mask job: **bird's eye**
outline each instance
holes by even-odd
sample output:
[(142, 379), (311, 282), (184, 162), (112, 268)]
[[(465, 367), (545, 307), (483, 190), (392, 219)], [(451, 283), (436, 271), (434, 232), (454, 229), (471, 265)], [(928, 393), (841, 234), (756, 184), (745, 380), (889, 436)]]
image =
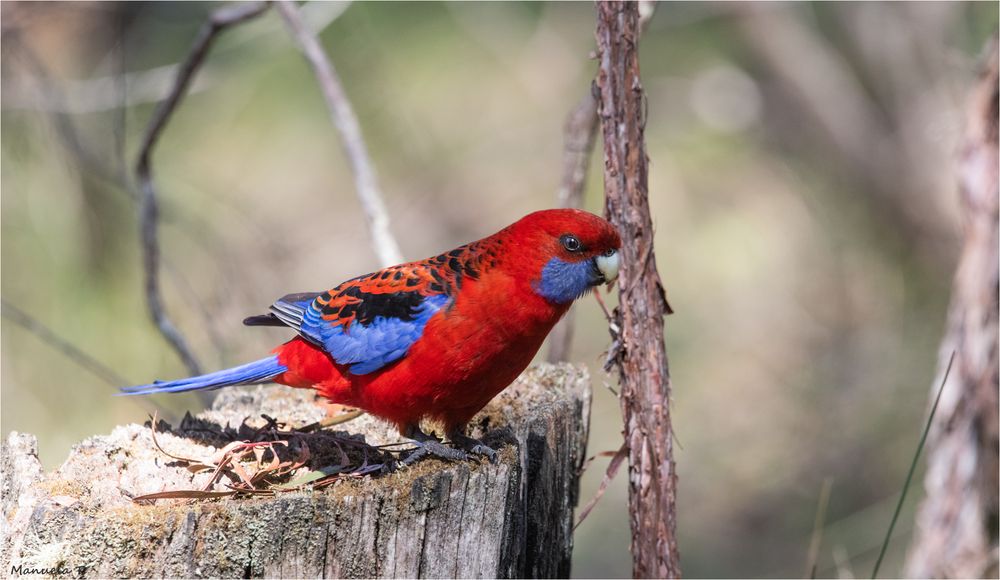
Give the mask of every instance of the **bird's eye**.
[(571, 234), (566, 234), (560, 237), (560, 241), (564, 248), (568, 251), (573, 252), (579, 252), (582, 248), (582, 243), (576, 237)]
[(616, 252), (617, 251), (613, 248), (608, 248), (603, 252), (603, 256), (605, 257), (609, 257), (613, 256)]

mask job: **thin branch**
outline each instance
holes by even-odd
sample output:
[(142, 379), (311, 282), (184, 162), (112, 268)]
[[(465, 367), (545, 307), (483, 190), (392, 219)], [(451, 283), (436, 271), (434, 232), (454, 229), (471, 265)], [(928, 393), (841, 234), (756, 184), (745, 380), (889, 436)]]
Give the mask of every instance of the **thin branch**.
[(833, 481), (833, 479), (828, 477), (823, 482), (820, 492), (814, 523), (807, 555), (805, 571), (808, 578), (816, 578), (819, 555), (825, 522)]
[(30, 88), (25, 91), (29, 99), (38, 102), (46, 101), (57, 105), (47, 110), (53, 127), (70, 153), (82, 169), (110, 183), (121, 186), (117, 176), (104, 161), (92, 154), (89, 148), (84, 147), (70, 115), (64, 112), (61, 106), (67, 102), (66, 96), (60, 89), (42, 60), (29, 44), (22, 39), (22, 30), (15, 28), (6, 33), (4, 40), (14, 48), (9, 53), (21, 62), (27, 74), (19, 75), (30, 80), (27, 84)]
[[(92, 154), (93, 146), (87, 143), (73, 121), (73, 115), (63, 113), (57, 108), (47, 110), (43, 107), (35, 109), (46, 115), (62, 144), (71, 155), (80, 171), (102, 180), (107, 186), (100, 190), (122, 195), (137, 201), (139, 197), (129, 183), (126, 171), (120, 167), (124, 162), (125, 135), (124, 122), (124, 104), (119, 107), (122, 115), (117, 119), (115, 153), (116, 160), (104, 160)], [(31, 95), (39, 102), (47, 100), (62, 103), (71, 102), (60, 86), (64, 81), (56, 82), (51, 73), (30, 46), (22, 40), (20, 30), (14, 29), (4, 40), (17, 48), (10, 51), (12, 56), (21, 60), (29, 74), (17, 76), (37, 85)], [(201, 242), (204, 237), (213, 233), (198, 222), (192, 222), (192, 215), (185, 215), (182, 207), (167, 199), (164, 204), (163, 220), (181, 229), (192, 238)], [(119, 86), (119, 92), (127, 92), (127, 87)], [(119, 94), (118, 98), (123, 104), (126, 96)]]
[(373, 245), (382, 266), (392, 265), (402, 261), (402, 255), (398, 245), (389, 228), (389, 219), (368, 153), (361, 132), (359, 123), (332, 64), (323, 49), (315, 33), (306, 26), (296, 5), (289, 0), (277, 0), (276, 6), (286, 23), (291, 33), (313, 70), (330, 113), (331, 119), (341, 136), (341, 141), (353, 172), (358, 197), (364, 211)]
[(252, 2), (233, 6), (226, 6), (213, 12), (201, 30), (187, 58), (179, 70), (176, 80), (167, 98), (158, 105), (143, 140), (136, 166), (136, 174), (140, 192), (140, 216), (147, 303), (152, 319), (192, 374), (200, 374), (200, 366), (189, 348), (185, 339), (167, 316), (163, 308), (159, 282), (159, 248), (157, 234), (158, 210), (156, 192), (153, 182), (151, 159), (153, 148), (173, 113), (185, 95), (197, 71), (203, 63), (214, 40), (226, 28), (249, 20), (263, 13), (269, 5), (263, 2)]
[(576, 106), (567, 119), (564, 129), (563, 171), (556, 203), (560, 207), (577, 208), (582, 206), (583, 196), (586, 184), (586, 180), (598, 128), (597, 102), (592, 87)]
[[(58, 93), (29, 91), (19, 84), (5, 82), (2, 109), (7, 110), (23, 109), (74, 114), (86, 114), (109, 111), (162, 101), (170, 90), (181, 67), (180, 62), (144, 70), (77, 80), (63, 80), (66, 95), (73, 98), (67, 99)], [(228, 52), (239, 48), (249, 42), (253, 42), (255, 54), (260, 55), (263, 50), (271, 49), (277, 45), (275, 32), (281, 30), (280, 25), (276, 27), (264, 26), (242, 29), (231, 37), (224, 47), (218, 49)], [(310, 2), (302, 7), (303, 16), (315, 30), (322, 30), (337, 19), (351, 2)], [(189, 95), (209, 89), (225, 73), (210, 65), (206, 65), (187, 91)], [(26, 78), (29, 83), (40, 84), (45, 80), (32, 75)], [(4, 30), (5, 35), (19, 33), (15, 26), (10, 31)], [(127, 99), (122, 99), (122, 84), (126, 89)]]
[[(45, 345), (62, 354), (72, 362), (86, 370), (111, 386), (117, 388), (134, 383), (124, 378), (111, 368), (60, 336), (55, 332), (27, 313), (5, 300), (0, 299), (0, 315), (33, 334)], [(135, 403), (146, 410), (152, 412), (161, 409), (154, 400), (146, 397), (135, 397)]]
[[(907, 158), (907, 144), (902, 128), (893, 126), (845, 57), (795, 13), (799, 6), (756, 3), (729, 3), (749, 48), (777, 81), (774, 85), (776, 93), (787, 95), (781, 106), (793, 105), (788, 113), (782, 109), (783, 118), (797, 112), (809, 118), (810, 123), (792, 125), (796, 139), (813, 136), (814, 144), (822, 146), (815, 154), (822, 155), (822, 165), (833, 168), (839, 163), (844, 169), (833, 169), (838, 180), (849, 178), (857, 181), (856, 191), (865, 191), (864, 203), (870, 204), (878, 219), (900, 232), (937, 267), (944, 266), (941, 240), (950, 240), (952, 235), (945, 221), (938, 219), (939, 205), (933, 203), (937, 193), (927, 189), (928, 175), (920, 173), (918, 164)], [(911, 107), (889, 102), (887, 109), (907, 110)]]
[[(597, 101), (592, 91), (589, 91), (568, 116), (564, 129), (563, 171), (557, 198), (557, 207), (578, 208), (582, 206), (587, 175), (595, 141), (598, 124)], [(574, 325), (574, 313), (571, 309), (550, 333), (549, 342), (548, 361), (554, 363), (567, 360), (569, 355)]]
[(604, 475), (598, 489), (594, 495), (580, 511), (578, 518), (574, 526), (574, 531), (580, 526), (600, 500), (615, 477), (628, 454), (628, 444), (623, 442), (618, 451), (614, 452)]
[(76, 364), (115, 388), (132, 384), (109, 367), (78, 348), (74, 345), (25, 312), (5, 300), (0, 300), (0, 315), (35, 335), (45, 344), (60, 352)]

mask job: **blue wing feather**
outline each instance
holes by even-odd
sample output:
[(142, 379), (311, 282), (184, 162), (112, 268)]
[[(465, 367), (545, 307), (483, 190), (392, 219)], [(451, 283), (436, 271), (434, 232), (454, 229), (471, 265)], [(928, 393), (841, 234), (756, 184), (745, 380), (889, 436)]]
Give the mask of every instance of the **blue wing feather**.
[(324, 320), (319, 304), (314, 302), (304, 309), (298, 329), (303, 336), (321, 346), (340, 364), (350, 365), (350, 373), (357, 375), (372, 373), (403, 357), (409, 349), (422, 335), (427, 322), (448, 303), (449, 299), (445, 294), (427, 296), (412, 310), (412, 314), (403, 318), (392, 316), (375, 316), (369, 321), (352, 320), (347, 326), (337, 320)]

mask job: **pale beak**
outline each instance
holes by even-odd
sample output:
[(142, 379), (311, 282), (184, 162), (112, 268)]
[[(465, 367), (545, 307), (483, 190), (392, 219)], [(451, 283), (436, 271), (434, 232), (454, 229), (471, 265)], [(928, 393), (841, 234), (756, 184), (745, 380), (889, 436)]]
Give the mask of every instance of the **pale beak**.
[(616, 281), (619, 271), (619, 255), (617, 251), (613, 250), (609, 255), (599, 255), (594, 258), (596, 266), (603, 276), (609, 288)]

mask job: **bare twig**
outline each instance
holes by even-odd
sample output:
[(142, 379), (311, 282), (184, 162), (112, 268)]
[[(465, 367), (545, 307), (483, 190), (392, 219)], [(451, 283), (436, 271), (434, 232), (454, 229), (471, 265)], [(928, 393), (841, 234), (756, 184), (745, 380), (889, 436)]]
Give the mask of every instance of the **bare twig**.
[[(36, 95), (26, 91), (18, 85), (14, 85), (9, 96), (5, 95), (3, 106), (5, 110), (27, 109), (69, 114), (89, 114), (159, 102), (170, 89), (180, 65), (172, 64), (146, 70), (67, 82), (67, 93), (73, 95), (74, 99), (62, 99), (57, 93), (46, 92)], [(191, 93), (204, 92), (212, 83), (214, 75), (210, 73), (202, 75), (191, 87)], [(129, 95), (127, 100), (121, 100), (119, 84), (127, 85)], [(28, 79), (37, 83), (39, 78)]]
[(389, 228), (389, 219), (370, 159), (361, 132), (359, 123), (331, 62), (324, 51), (315, 33), (306, 26), (296, 5), (289, 0), (277, 0), (276, 6), (286, 23), (291, 33), (313, 70), (330, 113), (331, 119), (341, 136), (341, 141), (353, 172), (358, 197), (365, 215), (373, 245), (380, 262), (384, 266), (392, 265), (402, 261), (402, 255), (398, 245)]
[[(3, 110), (24, 109), (75, 114), (86, 114), (132, 107), (162, 101), (170, 90), (182, 64), (176, 63), (139, 71), (75, 80), (64, 80), (65, 93), (70, 99), (57, 92), (41, 91), (28, 91), (18, 84), (4, 84)], [(237, 49), (249, 42), (253, 42), (255, 55), (277, 46), (274, 32), (281, 30), (280, 26), (274, 27), (262, 26), (242, 29), (233, 35), (221, 50), (230, 51)], [(309, 2), (302, 7), (303, 16), (314, 29), (322, 30), (337, 19), (351, 2)], [(188, 94), (198, 93), (209, 88), (224, 75), (223, 71), (206, 64), (188, 89)], [(40, 85), (46, 79), (32, 75), (26, 80)], [(16, 28), (4, 31), (4, 35), (20, 33)], [(122, 99), (122, 86), (126, 87), (127, 99)]]
[(808, 550), (804, 577), (812, 578), (816, 578), (818, 561), (826, 515), (831, 491), (832, 487), (833, 479), (828, 477), (824, 480), (821, 488), (814, 521), (813, 529)]
[(263, 2), (252, 2), (222, 8), (213, 12), (201, 30), (187, 58), (179, 70), (176, 80), (167, 98), (158, 105), (143, 140), (136, 166), (136, 174), (140, 192), (140, 216), (147, 303), (151, 317), (161, 332), (181, 358), (191, 373), (200, 374), (200, 366), (189, 348), (185, 339), (167, 316), (162, 305), (159, 282), (159, 248), (157, 235), (158, 207), (151, 166), (151, 156), (156, 143), (172, 114), (186, 94), (195, 74), (204, 61), (215, 38), (225, 29), (258, 16), (267, 9), (268, 4)]
[[(825, 145), (819, 152), (826, 166), (835, 167), (836, 162), (847, 169), (837, 172), (838, 180), (848, 177), (857, 181), (856, 190), (871, 194), (863, 198), (878, 218), (907, 237), (920, 253), (930, 257), (933, 264), (942, 265), (941, 241), (951, 237), (944, 220), (938, 219), (937, 205), (928, 205), (937, 197), (927, 190), (928, 176), (919, 174), (919, 166), (906, 158), (908, 144), (900, 135), (901, 127), (892, 125), (850, 65), (849, 60), (795, 13), (799, 7), (758, 3), (730, 3), (749, 47), (778, 82), (773, 84), (775, 89), (788, 95), (781, 108), (789, 105), (808, 118), (811, 123), (793, 125), (797, 137), (815, 134), (816, 143)], [(887, 109), (908, 110), (906, 106), (896, 104)], [(914, 195), (915, 191), (926, 191), (929, 195)]]
[(130, 383), (113, 370), (60, 336), (43, 324), (25, 312), (3, 299), (0, 303), (0, 314), (12, 322), (34, 334), (43, 342), (63, 354), (75, 363), (110, 385), (116, 387), (120, 387)]
[(4, 40), (15, 48), (8, 53), (21, 62), (31, 82), (27, 83), (31, 88), (25, 91), (35, 102), (48, 101), (57, 105), (49, 109), (52, 124), (63, 143), (79, 164), (81, 168), (106, 181), (122, 186), (115, 174), (104, 161), (95, 156), (88, 147), (84, 147), (76, 128), (69, 114), (63, 112), (61, 105), (67, 102), (66, 97), (57, 85), (48, 69), (30, 45), (22, 39), (22, 31), (15, 28), (6, 33)]
[(607, 487), (616, 476), (622, 463), (628, 454), (628, 444), (624, 442), (617, 452), (612, 453), (612, 458), (603, 477), (598, 489), (595, 494), (581, 510), (576, 523), (574, 525), (574, 530), (580, 526), (600, 500), (606, 491)]
[(629, 507), (632, 535), (633, 577), (680, 577), (680, 566), (676, 536), (676, 478), (670, 410), (670, 376), (664, 341), (663, 320), (668, 309), (653, 253), (653, 230), (648, 197), (648, 163), (644, 140), (645, 101), (639, 74), (638, 43), (640, 28), (638, 3), (602, 1), (597, 3), (597, 40), (600, 62), (597, 82), (604, 149), (604, 173), (607, 215), (623, 237), (619, 308), (615, 310), (616, 325), (621, 329), (619, 349), (615, 355), (622, 387), (621, 400), (629, 462)]
[[(580, 208), (582, 204), (588, 170), (595, 140), (598, 123), (597, 102), (592, 90), (588, 92), (567, 118), (564, 131), (563, 171), (556, 202), (558, 207), (571, 208)], [(550, 333), (549, 342), (548, 361), (554, 363), (568, 360), (573, 333), (574, 313), (571, 309)]]
[[(139, 196), (128, 183), (128, 177), (119, 166), (123, 163), (123, 159), (107, 160), (102, 159), (92, 153), (94, 147), (84, 141), (83, 136), (74, 123), (72, 115), (63, 113), (58, 107), (48, 110), (40, 106), (39, 111), (45, 113), (67, 150), (71, 154), (80, 170), (98, 178), (109, 186), (100, 190), (123, 195), (138, 201)], [(30, 94), (39, 103), (46, 100), (66, 104), (71, 101), (61, 87), (64, 81), (57, 82), (51, 73), (29, 44), (22, 40), (20, 30), (12, 30), (4, 40), (17, 48), (10, 51), (12, 56), (21, 60), (28, 74), (17, 77), (27, 77), (36, 87)], [(171, 205), (168, 198), (164, 203), (164, 221), (172, 223), (203, 245), (220, 240), (201, 240), (212, 233), (200, 223), (192, 223), (192, 216), (183, 214), (181, 206)], [(124, 157), (124, 117), (120, 116), (117, 121), (115, 157)], [(119, 95), (119, 100), (124, 100), (124, 95)], [(125, 86), (118, 89), (124, 93)], [(5, 99), (4, 107), (8, 106)], [(124, 103), (119, 108), (124, 109)]]
[(577, 208), (582, 206), (587, 174), (595, 141), (598, 124), (597, 101), (592, 89), (586, 93), (567, 118), (564, 131), (563, 171), (556, 202), (559, 207)]

